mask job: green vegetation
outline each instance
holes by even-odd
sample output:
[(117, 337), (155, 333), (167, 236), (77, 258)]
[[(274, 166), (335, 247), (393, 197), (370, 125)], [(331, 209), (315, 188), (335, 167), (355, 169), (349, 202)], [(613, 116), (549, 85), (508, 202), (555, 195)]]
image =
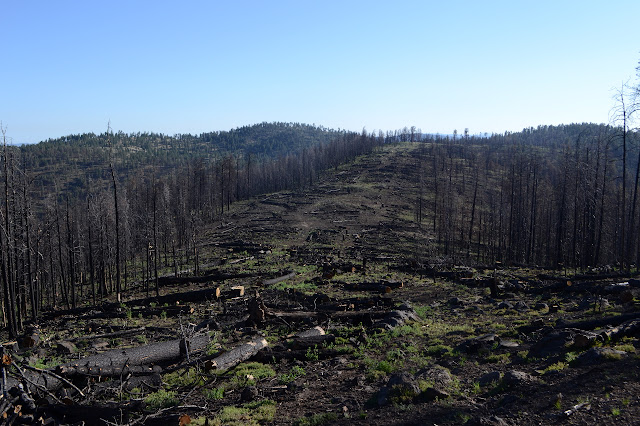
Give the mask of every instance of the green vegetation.
[(223, 399), (225, 391), (224, 387), (216, 387), (218, 388), (208, 389), (203, 389), (203, 394), (207, 399), (216, 400)]
[(144, 401), (148, 409), (152, 410), (156, 410), (169, 407), (176, 406), (180, 403), (176, 396), (176, 391), (168, 391), (161, 389), (152, 393), (147, 396)]
[(276, 373), (273, 368), (268, 365), (257, 362), (245, 362), (238, 365), (232, 372), (233, 375), (232, 382), (235, 387), (243, 387), (248, 385), (252, 385), (261, 380), (266, 378), (275, 377)]
[(272, 400), (267, 399), (265, 400), (248, 403), (241, 406), (229, 406), (223, 407), (219, 413), (212, 419), (202, 418), (203, 417), (192, 419), (190, 425), (195, 426), (202, 426), (206, 424), (213, 426), (256, 426), (273, 421), (276, 411), (276, 402)]
[(306, 371), (302, 367), (298, 366), (293, 366), (289, 372), (285, 374), (283, 374), (279, 376), (279, 382), (282, 384), (287, 384), (294, 381), (299, 378), (306, 375)]
[(202, 386), (204, 383), (204, 379), (198, 370), (194, 368), (189, 368), (185, 370), (180, 370), (170, 373), (164, 375), (163, 380), (168, 388), (183, 387), (187, 387)]
[(308, 417), (304, 417), (297, 419), (294, 423), (295, 426), (319, 426), (334, 422), (338, 420), (338, 415), (335, 413), (319, 413)]

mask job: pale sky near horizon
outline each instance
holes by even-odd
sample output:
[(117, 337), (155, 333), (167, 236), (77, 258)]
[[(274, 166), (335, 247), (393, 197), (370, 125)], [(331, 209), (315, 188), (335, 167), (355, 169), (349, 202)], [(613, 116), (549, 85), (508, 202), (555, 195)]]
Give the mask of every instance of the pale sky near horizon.
[(469, 128), (471, 133), (518, 131), (526, 127), (581, 122), (608, 123), (615, 88), (627, 80), (635, 81), (640, 52), (640, 0), (526, 1), (375, 1), (371, 0), (275, 1), (148, 1), (144, 0), (76, 1), (11, 1), (3, 2), (0, 11), (0, 119), (11, 144), (32, 143), (71, 134), (106, 131), (108, 121), (116, 132), (154, 131), (169, 134), (224, 130), (265, 121), (300, 122), (350, 130), (393, 130), (413, 125), (428, 133), (449, 133)]

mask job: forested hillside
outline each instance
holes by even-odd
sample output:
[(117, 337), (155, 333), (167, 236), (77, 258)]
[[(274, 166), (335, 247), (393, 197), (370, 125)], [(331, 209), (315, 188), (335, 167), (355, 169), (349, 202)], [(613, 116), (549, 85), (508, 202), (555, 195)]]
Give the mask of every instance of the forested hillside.
[[(4, 192), (2, 203), (2, 274), (6, 323), (12, 335), (17, 333), (28, 314), (34, 321), (43, 308), (71, 307), (115, 293), (119, 297), (130, 281), (144, 279), (149, 283), (149, 270), (153, 270), (157, 281), (158, 268), (177, 268), (176, 253), (195, 253), (195, 239), (204, 226), (221, 220), (233, 202), (256, 195), (313, 184), (319, 173), (370, 151), (379, 141), (376, 137), (297, 124), (263, 124), (227, 131), (196, 136), (180, 135), (172, 137), (156, 134), (127, 134), (109, 132), (99, 135), (88, 134), (52, 140), (34, 146), (4, 147), (2, 161)], [(86, 285), (91, 291), (87, 294), (82, 292)], [(136, 266), (146, 262), (145, 270)], [(160, 266), (160, 251), (164, 260)]]
[(511, 134), (495, 135), (485, 139), (469, 138), (424, 144), (415, 160), (419, 175), (416, 191), (416, 219), (424, 227), (432, 229), (439, 253), (450, 257), (455, 262), (481, 262), (490, 264), (495, 261), (550, 267), (561, 265), (584, 268), (606, 264), (627, 267), (637, 263), (640, 253), (638, 202), (640, 153), (637, 134), (626, 132), (624, 143), (622, 130), (603, 125), (575, 124), (563, 126), (546, 126)]
[(203, 133), (199, 135), (179, 134), (172, 136), (150, 132), (128, 134), (121, 132), (89, 133), (62, 137), (37, 144), (20, 146), (21, 166), (30, 177), (32, 188), (46, 193), (57, 192), (85, 197), (87, 193), (109, 180), (110, 172), (107, 167), (111, 157), (118, 176), (122, 178), (142, 171), (146, 173), (153, 169), (156, 174), (165, 174), (169, 170), (184, 166), (190, 161), (217, 162), (231, 155), (239, 161), (254, 164), (292, 154), (317, 145), (325, 145), (346, 132), (297, 123), (263, 123), (225, 131)]
[[(481, 137), (468, 135), (448, 137), (424, 135), (414, 128), (375, 134), (335, 131), (298, 124), (262, 124), (225, 132), (175, 136), (111, 133), (72, 136), (22, 148), (5, 147), (2, 159), (2, 277), (6, 324), (15, 336), (26, 318), (36, 319), (42, 310), (96, 302), (112, 294), (119, 296), (133, 283), (143, 283), (157, 292), (158, 274), (177, 273), (182, 262), (199, 268), (201, 238), (206, 227), (222, 223), (233, 202), (283, 190), (301, 190), (317, 183), (323, 173), (332, 173), (342, 164), (349, 163), (385, 144), (404, 143), (413, 159), (401, 169), (408, 180), (398, 189), (410, 207), (407, 213), (419, 227), (422, 251), (415, 256), (423, 262), (458, 264), (503, 262), (513, 264), (588, 268), (607, 264), (630, 269), (640, 258), (640, 223), (638, 219), (639, 161), (638, 137), (634, 132), (627, 132), (623, 143), (621, 128), (589, 124), (541, 127), (520, 132)], [(384, 204), (385, 182), (376, 182)]]

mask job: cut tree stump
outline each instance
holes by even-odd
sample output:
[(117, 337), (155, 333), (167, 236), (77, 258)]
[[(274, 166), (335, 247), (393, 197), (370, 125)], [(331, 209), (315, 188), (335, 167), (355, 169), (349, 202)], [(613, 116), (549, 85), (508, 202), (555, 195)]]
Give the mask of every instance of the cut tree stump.
[(231, 287), (228, 291), (223, 292), (224, 297), (229, 298), (241, 297), (245, 295), (245, 287), (240, 285), (236, 286)]

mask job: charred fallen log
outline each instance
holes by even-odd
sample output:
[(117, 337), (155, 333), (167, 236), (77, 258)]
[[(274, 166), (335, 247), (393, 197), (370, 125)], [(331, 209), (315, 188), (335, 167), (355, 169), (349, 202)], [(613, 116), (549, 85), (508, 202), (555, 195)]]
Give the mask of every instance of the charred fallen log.
[(294, 277), (297, 274), (294, 272), (292, 272), (285, 275), (271, 279), (264, 280), (263, 279), (262, 284), (266, 286), (273, 285), (286, 280)]
[(207, 362), (206, 366), (208, 369), (219, 370), (227, 370), (248, 359), (255, 355), (260, 351), (268, 346), (268, 342), (263, 337), (259, 336), (224, 353)]
[[(84, 374), (85, 371), (92, 375), (100, 371), (108, 372), (108, 375), (115, 375), (118, 368), (131, 370), (132, 366), (151, 366), (170, 363), (185, 357), (190, 353), (195, 353), (205, 349), (209, 341), (208, 335), (204, 334), (185, 339), (177, 339), (133, 348), (112, 350), (58, 366), (56, 370), (58, 374), (65, 375)], [(149, 373), (153, 372), (152, 367)]]
[(556, 327), (561, 328), (574, 328), (586, 330), (591, 330), (608, 326), (617, 326), (631, 320), (640, 319), (640, 312), (636, 312), (630, 313), (590, 320), (566, 322), (564, 321), (556, 324)]
[(158, 280), (160, 286), (194, 283), (201, 283), (223, 281), (232, 279), (256, 277), (256, 273), (243, 273), (229, 274), (216, 272), (200, 276), (170, 276), (160, 277)]

